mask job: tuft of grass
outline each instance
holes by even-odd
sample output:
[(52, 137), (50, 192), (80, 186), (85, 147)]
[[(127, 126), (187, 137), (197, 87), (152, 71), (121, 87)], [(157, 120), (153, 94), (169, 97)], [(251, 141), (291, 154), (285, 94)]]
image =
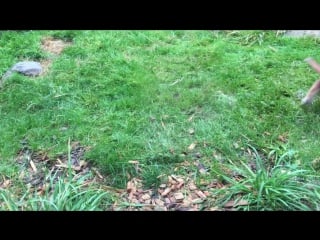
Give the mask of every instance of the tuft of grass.
[(248, 165), (241, 161), (240, 164), (233, 163), (227, 167), (242, 179), (237, 180), (227, 174), (213, 170), (216, 174), (220, 175), (227, 185), (226, 187), (214, 191), (218, 196), (217, 202), (220, 206), (224, 206), (228, 201), (233, 200), (235, 206), (241, 201), (248, 203), (243, 206), (236, 207), (239, 210), (271, 211), (272, 210), (319, 210), (319, 193), (320, 189), (319, 182), (319, 176), (315, 171), (308, 169), (304, 169), (297, 165), (290, 162), (293, 152), (289, 151), (280, 156), (277, 155), (272, 166), (264, 162), (255, 148), (251, 146), (251, 148), (254, 152), (255, 156), (256, 170), (254, 170)]
[(92, 187), (85, 187), (85, 177), (70, 181), (66, 179), (61, 178), (56, 181), (52, 180), (56, 178), (53, 175), (50, 179), (50, 183), (47, 187), (46, 191), (40, 195), (36, 192), (33, 192), (27, 189), (24, 189), (25, 193), (21, 196), (15, 194), (8, 190), (0, 190), (0, 202), (1, 200), (0, 210), (21, 211), (21, 210), (44, 211), (95, 211), (108, 210), (113, 200), (111, 194), (98, 188)]

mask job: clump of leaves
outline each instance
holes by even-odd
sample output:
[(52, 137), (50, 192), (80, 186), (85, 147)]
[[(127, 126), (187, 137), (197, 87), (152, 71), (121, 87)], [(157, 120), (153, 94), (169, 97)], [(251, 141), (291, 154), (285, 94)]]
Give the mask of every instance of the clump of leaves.
[(288, 161), (292, 156), (292, 152), (288, 152), (275, 159), (273, 166), (267, 166), (255, 148), (251, 146), (255, 156), (256, 170), (251, 169), (248, 165), (242, 162), (240, 166), (230, 164), (229, 168), (240, 176), (240, 180), (229, 176), (227, 174), (213, 170), (221, 176), (223, 180), (227, 182), (229, 187), (225, 187), (220, 189), (214, 190), (219, 197), (217, 201), (218, 205), (223, 206), (232, 201), (234, 207), (238, 210), (319, 210), (319, 193), (320, 189), (319, 182), (319, 176), (312, 170), (303, 169), (297, 165), (293, 164)]

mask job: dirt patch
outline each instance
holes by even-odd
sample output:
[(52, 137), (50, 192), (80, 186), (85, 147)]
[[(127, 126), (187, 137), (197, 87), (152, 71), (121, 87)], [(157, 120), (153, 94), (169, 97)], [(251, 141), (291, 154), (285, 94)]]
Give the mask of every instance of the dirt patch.
[[(60, 55), (64, 49), (73, 44), (70, 42), (66, 42), (62, 40), (59, 39), (55, 39), (51, 37), (46, 37), (42, 39), (41, 44), (41, 48), (45, 51), (56, 56)], [(43, 60), (40, 62), (43, 69), (41, 75), (45, 75), (47, 73), (52, 62), (52, 59), (45, 59), (47, 60)]]
[(71, 42), (66, 42), (62, 40), (58, 39), (55, 39), (51, 37), (47, 37), (42, 40), (42, 48), (43, 50), (53, 54), (58, 55), (64, 50), (64, 48), (71, 45)]

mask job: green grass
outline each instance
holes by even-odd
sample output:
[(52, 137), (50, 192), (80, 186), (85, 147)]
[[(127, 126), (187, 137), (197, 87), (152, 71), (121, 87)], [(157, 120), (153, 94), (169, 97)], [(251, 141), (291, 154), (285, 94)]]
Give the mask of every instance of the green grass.
[[(6, 81), (0, 92), (0, 167), (2, 176), (11, 177), (17, 173), (14, 159), (23, 139), (27, 140), (33, 150), (46, 152), (53, 157), (64, 151), (69, 138), (91, 148), (85, 157), (104, 171), (108, 178), (108, 184), (124, 188), (129, 177), (141, 177), (147, 187), (156, 187), (160, 182), (158, 176), (164, 173), (171, 174), (178, 163), (185, 160), (194, 161), (190, 154), (199, 152), (205, 162), (214, 167), (217, 161), (223, 163), (244, 161), (243, 149), (250, 143), (260, 152), (268, 153), (275, 149), (281, 154), (282, 142), (277, 139), (281, 135), (287, 135), (286, 148), (296, 151), (295, 161), (301, 163), (301, 168), (308, 169), (313, 160), (319, 158), (319, 153), (320, 109), (319, 100), (305, 110), (299, 106), (302, 96), (319, 76), (302, 60), (311, 55), (320, 61), (318, 53), (319, 40), (308, 38), (295, 39), (277, 35), (276, 31), (71, 31), (4, 31), (0, 37), (1, 54), (0, 69), (1, 75), (17, 61), (27, 59), (37, 60), (46, 59), (49, 55), (41, 50), (41, 39), (47, 35), (73, 42), (53, 62), (48, 74), (34, 79), (16, 74)], [(142, 167), (142, 172), (137, 171), (128, 161), (138, 160)], [(195, 149), (190, 152), (187, 147), (192, 143), (197, 143)], [(217, 159), (213, 153), (219, 153), (222, 159)], [(191, 135), (189, 129), (195, 129)], [(213, 171), (209, 177), (215, 177)]]
[[(238, 163), (231, 163), (228, 167), (237, 175), (241, 177), (241, 180), (237, 180), (220, 171), (213, 170), (217, 175), (223, 178), (230, 186), (213, 191), (219, 197), (218, 201), (222, 206), (228, 202), (233, 200), (237, 208), (243, 210), (267, 211), (276, 210), (303, 210), (307, 211), (314, 210), (319, 210), (319, 193), (320, 189), (319, 182), (319, 175), (315, 174), (311, 169), (304, 169), (291, 161), (294, 157), (294, 152), (290, 150), (282, 155), (274, 159), (272, 165), (270, 159), (266, 159), (262, 158), (254, 147), (250, 146), (254, 153), (255, 163), (255, 168), (250, 167), (249, 165), (242, 162), (237, 166)], [(245, 202), (244, 205), (237, 206), (240, 201)]]

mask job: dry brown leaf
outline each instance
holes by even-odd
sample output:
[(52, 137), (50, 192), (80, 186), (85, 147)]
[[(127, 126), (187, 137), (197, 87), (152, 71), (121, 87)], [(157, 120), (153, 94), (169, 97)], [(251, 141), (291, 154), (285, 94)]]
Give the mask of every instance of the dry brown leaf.
[(288, 139), (287, 136), (288, 138), (288, 134), (286, 133), (283, 134), (278, 136), (278, 140), (284, 143), (286, 143)]
[(196, 143), (193, 143), (188, 146), (188, 150), (191, 151), (196, 147)]

